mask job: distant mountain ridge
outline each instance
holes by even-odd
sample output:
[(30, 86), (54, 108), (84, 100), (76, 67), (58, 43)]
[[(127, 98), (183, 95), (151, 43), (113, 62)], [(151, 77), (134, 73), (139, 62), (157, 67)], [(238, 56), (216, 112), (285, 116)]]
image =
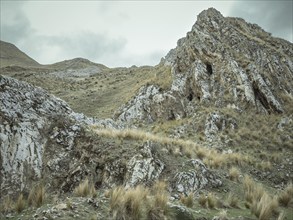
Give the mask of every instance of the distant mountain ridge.
[(0, 68), (10, 66), (32, 67), (40, 67), (41, 65), (36, 61), (17, 48), (16, 46), (10, 43), (4, 41), (0, 41)]
[(61, 70), (69, 69), (71, 70), (91, 68), (91, 70), (95, 69), (96, 70), (103, 70), (108, 68), (104, 65), (95, 63), (83, 58), (75, 58), (58, 62), (51, 64), (43, 65), (39, 63), (32, 58), (30, 57), (18, 48), (14, 44), (3, 41), (0, 41), (0, 68), (11, 67), (21, 67), (26, 68), (30, 67), (35, 68), (56, 69)]

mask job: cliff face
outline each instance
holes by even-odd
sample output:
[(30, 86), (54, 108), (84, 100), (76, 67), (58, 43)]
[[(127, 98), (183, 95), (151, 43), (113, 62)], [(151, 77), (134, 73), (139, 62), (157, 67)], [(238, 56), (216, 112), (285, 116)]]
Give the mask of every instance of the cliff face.
[(276, 113), (291, 112), (290, 107), (286, 107), (286, 97), (292, 100), (293, 89), (292, 85), (293, 75), (293, 63), (292, 59), (293, 51), (292, 43), (273, 37), (255, 24), (246, 23), (243, 19), (224, 17), (216, 10), (212, 8), (200, 13), (191, 31), (183, 38), (179, 40), (176, 48), (171, 50), (162, 62), (172, 67), (172, 75), (173, 81), (171, 89), (167, 91), (163, 91), (159, 88), (152, 85), (141, 89), (138, 95), (131, 100), (116, 113), (119, 120), (126, 121), (137, 118), (155, 122), (158, 118), (169, 119), (181, 118), (194, 115), (194, 108), (199, 105), (210, 106), (218, 108), (231, 108), (241, 112), (248, 109), (261, 113)]
[(42, 89), (34, 87), (26, 83), (20, 82), (11, 78), (0, 76), (0, 100), (1, 106), (0, 117), (1, 155), (1, 178), (2, 176), (1, 187), (2, 190), (23, 190), (28, 182), (41, 178), (43, 166), (43, 156), (46, 144), (49, 137), (45, 130), (48, 126), (50, 122), (50, 117), (57, 115), (68, 115), (72, 112), (68, 105), (63, 101), (49, 94)]

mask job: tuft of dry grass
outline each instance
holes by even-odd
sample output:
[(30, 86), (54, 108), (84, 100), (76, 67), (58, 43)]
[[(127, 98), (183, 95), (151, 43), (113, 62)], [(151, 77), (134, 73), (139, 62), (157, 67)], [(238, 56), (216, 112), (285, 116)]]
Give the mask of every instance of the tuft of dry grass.
[(90, 196), (94, 197), (96, 193), (96, 191), (93, 183), (90, 183), (88, 179), (86, 179), (78, 185), (74, 190), (74, 194), (77, 196), (84, 197)]
[(32, 188), (29, 194), (28, 199), (28, 204), (36, 207), (40, 207), (44, 202), (46, 197), (45, 187), (41, 184)]
[(187, 196), (181, 196), (180, 199), (181, 203), (185, 205), (185, 206), (190, 208), (193, 207), (194, 203), (194, 197), (193, 193), (189, 193), (189, 195)]
[(112, 190), (110, 194), (110, 212), (113, 219), (128, 219), (132, 220), (139, 219), (151, 219), (155, 220), (164, 219), (169, 215), (167, 201), (168, 203), (168, 196), (165, 190), (166, 184), (162, 181), (155, 183), (151, 190), (139, 185), (133, 188), (126, 189), (122, 187), (117, 187)]
[(254, 200), (252, 204), (251, 209), (252, 213), (260, 220), (267, 220), (271, 218), (276, 211), (278, 207), (278, 202), (276, 198), (273, 198), (266, 193), (264, 193), (260, 199), (258, 202), (258, 200)]
[(152, 187), (152, 190), (154, 194), (159, 193), (165, 192), (167, 187), (167, 186), (166, 182), (162, 181), (156, 181)]
[(238, 197), (234, 195), (231, 193), (229, 193), (227, 198), (226, 201), (229, 207), (235, 208), (239, 208), (239, 201)]
[(279, 203), (283, 206), (288, 207), (293, 198), (293, 184), (291, 183), (289, 183), (285, 189), (279, 193), (278, 198)]
[(240, 171), (235, 167), (231, 167), (229, 171), (229, 172), (228, 176), (229, 174), (229, 179), (233, 181), (237, 181), (237, 182), (239, 181)]
[(247, 207), (249, 207), (252, 213), (260, 220), (265, 220), (269, 219), (276, 213), (279, 206), (277, 197), (272, 198), (264, 189), (260, 184), (256, 184), (250, 177), (246, 175), (244, 178), (243, 183), (244, 188), (245, 192), (245, 198), (247, 202)]
[(23, 211), (24, 210), (26, 206), (26, 202), (23, 196), (23, 194), (20, 194), (19, 197), (18, 197), (16, 202), (14, 206), (15, 211), (19, 213)]
[(0, 207), (0, 213), (7, 213), (13, 210), (13, 201), (10, 196), (6, 196), (8, 197), (5, 197), (3, 201), (1, 202)]
[(149, 193), (149, 191), (145, 188), (139, 185), (133, 189), (129, 190), (126, 191), (123, 197), (122, 205), (123, 204), (124, 204), (123, 213), (124, 211), (125, 215), (129, 217), (129, 219), (141, 219), (144, 214), (144, 212), (143, 201), (146, 200), (147, 196)]
[(262, 186), (258, 185), (247, 175), (245, 175), (243, 182), (243, 184), (245, 192), (245, 200), (250, 203), (251, 203), (255, 200), (260, 200), (260, 199), (264, 193), (265, 192)]
[(201, 194), (198, 199), (198, 203), (204, 208), (207, 208), (207, 196), (203, 194)]
[(216, 219), (221, 220), (228, 220), (228, 217), (227, 210), (221, 210), (218, 215), (218, 218)]
[(271, 171), (272, 167), (272, 165), (270, 161), (263, 161), (257, 165), (258, 168), (263, 171)]
[(216, 194), (210, 193), (208, 193), (207, 200), (207, 204), (210, 209), (213, 209), (217, 207), (217, 199), (215, 195)]

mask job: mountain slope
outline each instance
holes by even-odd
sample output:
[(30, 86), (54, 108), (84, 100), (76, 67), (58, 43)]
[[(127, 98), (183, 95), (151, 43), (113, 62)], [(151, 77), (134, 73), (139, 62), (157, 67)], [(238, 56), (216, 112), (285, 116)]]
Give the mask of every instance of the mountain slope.
[(21, 51), (14, 45), (10, 43), (2, 41), (0, 41), (0, 68), (9, 66), (13, 66), (32, 67), (40, 67), (40, 64), (31, 58)]
[[(250, 24), (239, 18), (225, 18), (216, 10), (212, 8), (202, 12), (187, 36), (179, 40), (176, 48), (171, 50), (158, 66), (153, 67), (103, 68), (81, 58), (57, 63), (54, 68), (4, 68), (2, 73), (13, 77), (0, 76), (0, 167), (1, 177), (0, 218), (29, 219), (126, 219), (169, 219), (174, 220), (251, 219), (292, 219), (293, 201), (293, 177), (292, 60), (292, 44), (281, 39), (273, 38), (256, 25)], [(58, 96), (67, 99), (74, 110), (66, 103), (35, 85), (43, 87)], [(113, 118), (101, 119), (87, 117), (86, 115), (110, 116), (113, 110), (117, 110)], [(92, 73), (88, 66), (98, 67)], [(14, 79), (15, 78), (31, 82), (33, 85)], [(86, 114), (76, 113), (75, 109)]]
[(162, 92), (158, 86), (151, 85), (142, 89), (138, 95), (131, 100), (117, 112), (116, 116), (119, 120), (128, 121), (134, 119), (153, 121), (161, 118), (166, 119), (182, 118), (193, 115), (195, 106), (206, 106), (218, 108), (231, 108), (241, 112), (252, 110), (261, 113), (283, 113), (284, 111), (292, 113), (293, 77), (293, 44), (287, 41), (272, 37), (258, 26), (247, 23), (243, 19), (233, 18), (226, 18), (213, 8), (199, 14), (196, 22), (187, 36), (179, 40), (176, 48), (171, 50), (165, 58), (164, 64), (171, 66), (173, 82), (170, 91)]

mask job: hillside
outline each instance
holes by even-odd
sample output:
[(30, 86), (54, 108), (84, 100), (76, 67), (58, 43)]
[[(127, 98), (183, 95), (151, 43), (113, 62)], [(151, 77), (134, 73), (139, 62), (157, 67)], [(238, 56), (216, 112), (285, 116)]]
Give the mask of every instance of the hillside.
[(0, 218), (19, 219), (103, 219), (124, 220), (128, 219), (221, 220), (275, 220), (291, 220), (293, 216), (293, 115), (293, 43), (272, 36), (257, 25), (248, 23), (239, 18), (225, 17), (215, 9), (211, 8), (200, 13), (193, 27), (161, 61), (158, 65), (126, 68), (111, 68), (79, 58), (37, 68), (25, 66), (1, 68), (0, 81), (0, 154), (1, 181)]
[(32, 67), (38, 67), (41, 65), (21, 51), (14, 45), (7, 42), (1, 41), (0, 42), (0, 68), (9, 66), (13, 66)]

